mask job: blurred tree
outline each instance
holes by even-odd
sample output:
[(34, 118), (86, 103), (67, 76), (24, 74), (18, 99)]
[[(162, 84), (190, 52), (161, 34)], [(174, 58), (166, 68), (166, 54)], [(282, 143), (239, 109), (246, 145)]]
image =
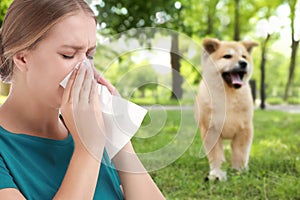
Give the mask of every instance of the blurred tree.
[[(272, 1), (252, 0), (237, 0), (233, 1), (227, 0), (204, 0), (199, 2), (198, 0), (173, 0), (167, 1), (159, 0), (152, 2), (144, 2), (135, 0), (129, 1), (123, 0), (117, 1), (112, 0), (105, 2), (105, 0), (101, 0), (97, 7), (99, 14), (100, 27), (102, 27), (102, 33), (111, 34), (121, 33), (131, 28), (150, 27), (159, 27), (168, 28), (188, 35), (194, 38), (212, 37), (216, 37), (222, 40), (240, 40), (245, 38), (245, 36), (254, 36), (253, 32), (259, 20), (268, 19), (272, 16), (276, 15), (276, 9), (282, 5), (289, 5), (291, 12), (290, 18), (293, 23), (291, 27), (293, 38), (291, 48), (291, 53), (289, 67), (288, 83), (284, 89), (282, 85), (282, 78), (286, 72), (281, 66), (276, 66), (276, 63), (267, 57), (275, 59), (277, 54), (273, 51), (268, 53), (268, 48), (278, 40), (278, 34), (270, 34), (269, 36), (257, 38), (259, 40), (261, 49), (254, 59), (261, 72), (259, 75), (255, 71), (255, 77), (260, 85), (260, 92), (262, 100), (266, 95), (266, 91), (275, 94), (286, 96), (291, 93), (289, 91), (293, 84), (298, 43), (294, 37), (295, 27), (294, 23), (296, 6), (296, 0), (276, 0)], [(276, 67), (280, 81), (276, 82), (276, 89), (270, 89), (274, 84), (274, 80), (270, 80), (273, 74), (269, 74), (266, 67)], [(177, 66), (179, 73), (182, 63), (180, 56), (171, 53), (172, 67)], [(180, 39), (178, 40), (173, 34), (172, 45), (173, 51), (177, 51), (177, 47), (181, 51), (182, 45)], [(146, 43), (152, 41), (139, 36), (140, 41)], [(175, 75), (173, 75), (173, 82), (177, 85), (183, 81), (177, 77), (178, 84), (174, 79)], [(149, 31), (146, 38), (152, 37), (154, 33)], [(282, 66), (286, 60), (280, 62)], [(265, 91), (267, 84), (270, 87)], [(263, 101), (261, 107), (265, 107)], [(174, 92), (172, 93), (177, 94), (181, 92)], [(195, 79), (195, 83), (200, 80)], [(186, 64), (185, 67), (191, 67)], [(147, 47), (151, 47), (150, 43)]]
[[(200, 3), (199, 0), (182, 0), (183, 8), (181, 12), (182, 27), (184, 28), (188, 27), (188, 35), (193, 39), (193, 43), (197, 44), (198, 47), (195, 53), (192, 57), (187, 53), (188, 60), (181, 60), (181, 73), (185, 78), (188, 83), (194, 85), (198, 85), (202, 78), (200, 65), (201, 61), (201, 42), (203, 38), (208, 37), (220, 38), (221, 39), (225, 36), (222, 33), (222, 22), (220, 14), (220, 8), (217, 8), (221, 1), (217, 0), (202, 0)], [(180, 46), (181, 50), (185, 46), (190, 47), (186, 42), (191, 42), (181, 40), (181, 44)], [(194, 66), (190, 64), (187, 64), (191, 61), (193, 63), (199, 63), (199, 65)], [(187, 49), (186, 50), (182, 50), (182, 52), (188, 52), (191, 50)]]
[(12, 1), (13, 0), (1, 0), (0, 3), (0, 24), (2, 27), (3, 20), (7, 9)]
[(285, 88), (284, 99), (286, 101), (288, 100), (289, 94), (292, 87), (293, 86), (294, 78), (296, 63), (296, 57), (299, 44), (299, 40), (296, 38), (295, 37), (295, 20), (296, 8), (297, 0), (286, 0), (289, 6), (290, 10), (291, 31), (291, 54), (290, 58), (289, 71), (287, 83)]
[[(1, 0), (0, 3), (0, 27), (2, 27), (2, 25), (6, 11), (12, 1), (13, 0)], [(8, 84), (1, 82), (1, 89), (0, 94), (2, 95), (6, 95), (4, 96), (8, 95), (10, 88), (10, 84)]]
[[(145, 96), (145, 92), (148, 88), (149, 89), (152, 91), (153, 97), (157, 98), (157, 96), (156, 91), (158, 86), (156, 73), (152, 67), (148, 64), (140, 66), (139, 66), (133, 70), (131, 72), (127, 77), (126, 75), (126, 82), (125, 82), (122, 84), (132, 88), (131, 91), (135, 91), (138, 90), (141, 92), (141, 96), (140, 97), (144, 98)], [(131, 96), (135, 95), (132, 92)]]
[[(231, 1), (229, 0), (204, 0), (200, 2), (197, 0), (182, 0), (183, 8), (181, 11), (181, 17), (184, 21), (183, 25), (186, 26), (186, 24), (192, 24), (190, 32), (200, 37), (216, 37), (222, 40), (241, 40), (252, 31), (255, 29), (255, 23), (252, 23), (251, 20), (261, 18), (261, 13), (260, 12), (264, 10), (266, 5), (265, 1), (259, 0), (242, 0), (244, 1), (238, 0)], [(283, 0), (281, 0), (273, 1), (275, 6), (279, 4), (277, 3)]]
[(207, 14), (206, 20), (207, 18), (207, 24), (206, 35), (212, 35), (215, 30), (214, 26), (215, 24), (215, 15), (217, 7), (217, 5), (219, 1), (220, 0), (211, 0), (207, 2), (208, 8), (206, 15)]
[(261, 70), (261, 81), (260, 94), (261, 100), (260, 107), (261, 109), (265, 109), (265, 97), (266, 99), (265, 90), (265, 68), (266, 62), (267, 46), (271, 36), (271, 34), (268, 34), (266, 38), (263, 40), (261, 50), (262, 48), (261, 55), (261, 62), (260, 66)]
[[(190, 26), (183, 25), (183, 20), (181, 17), (182, 4), (180, 1), (172, 0), (167, 1), (163, 0), (151, 1), (144, 1), (134, 0), (130, 1), (126, 0), (103, 0), (95, 6), (99, 12), (98, 18), (102, 32), (102, 34), (107, 35), (118, 34), (134, 28), (153, 27), (169, 28), (170, 29), (180, 31), (186, 33), (191, 33), (191, 29)], [(171, 47), (170, 51), (172, 71), (172, 93), (171, 98), (182, 98), (182, 90), (181, 86), (183, 78), (180, 74), (180, 56), (178, 55), (179, 47), (178, 34), (174, 33), (171, 36)], [(141, 38), (140, 42), (149, 42), (149, 38), (153, 38), (156, 32), (151, 31), (144, 37), (140, 37), (136, 31), (136, 34), (126, 36), (132, 37)], [(151, 43), (147, 45), (151, 48)]]
[(260, 94), (261, 100), (260, 107), (261, 109), (265, 109), (265, 101), (266, 97), (265, 84), (265, 77), (266, 75), (265, 70), (267, 59), (267, 53), (271, 37), (275, 35), (275, 37), (281, 27), (278, 24), (276, 28), (276, 22), (278, 18), (274, 16), (275, 11), (282, 2), (281, 1), (281, 0), (271, 2), (269, 1), (261, 1), (256, 4), (258, 11), (260, 14), (260, 20), (257, 24), (256, 29), (256, 35), (262, 40), (260, 41), (261, 47), (261, 56), (260, 69), (261, 73), (260, 88)]
[(239, 41), (240, 39), (240, 21), (239, 23), (240, 19), (240, 0), (234, 0), (234, 27), (234, 35), (233, 39), (236, 41)]
[(172, 90), (171, 99), (181, 99), (183, 94), (183, 91), (181, 85), (183, 81), (182, 75), (180, 73), (180, 67), (181, 69), (179, 50), (179, 44), (178, 33), (173, 33), (171, 36), (171, 49), (170, 53), (171, 59), (172, 73)]
[(250, 23), (250, 19), (254, 18), (256, 16), (257, 12), (261, 7), (257, 6), (257, 3), (262, 1), (261, 0), (257, 0), (255, 3), (253, 0), (242, 0), (244, 1), (239, 0), (235, 0), (233, 1), (229, 1), (228, 3), (228, 7), (227, 12), (229, 13), (224, 13), (225, 15), (229, 15), (232, 22), (233, 23), (230, 23), (228, 29), (233, 32), (232, 40), (238, 41), (242, 40), (244, 36), (248, 34), (251, 30), (252, 32), (254, 28)]

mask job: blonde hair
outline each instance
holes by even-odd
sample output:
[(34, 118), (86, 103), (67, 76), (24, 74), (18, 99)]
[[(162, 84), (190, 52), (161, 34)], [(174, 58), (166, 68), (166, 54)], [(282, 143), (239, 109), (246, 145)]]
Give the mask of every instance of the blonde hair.
[(1, 79), (6, 82), (10, 82), (13, 74), (14, 67), (13, 56), (20, 51), (27, 49), (33, 49), (41, 40), (45, 38), (49, 30), (62, 19), (67, 16), (73, 15), (81, 11), (82, 11), (94, 18), (96, 23), (96, 18), (92, 10), (84, 0), (14, 0), (11, 4), (6, 13), (0, 32), (0, 71)]

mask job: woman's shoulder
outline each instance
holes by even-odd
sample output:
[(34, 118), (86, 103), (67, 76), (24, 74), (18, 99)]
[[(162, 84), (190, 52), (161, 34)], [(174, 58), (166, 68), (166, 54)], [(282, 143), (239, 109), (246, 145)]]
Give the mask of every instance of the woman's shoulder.
[(68, 137), (62, 140), (57, 140), (39, 137), (30, 135), (23, 133), (13, 133), (5, 129), (0, 125), (0, 154), (4, 153), (8, 155), (18, 156), (18, 154), (32, 154), (52, 156), (56, 156), (62, 152), (68, 152), (71, 154), (74, 148), (73, 140), (71, 134), (68, 135)]

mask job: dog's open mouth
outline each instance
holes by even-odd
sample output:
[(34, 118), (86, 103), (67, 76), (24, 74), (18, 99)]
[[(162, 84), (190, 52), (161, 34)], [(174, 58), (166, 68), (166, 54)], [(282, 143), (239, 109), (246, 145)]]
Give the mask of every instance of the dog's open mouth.
[(244, 83), (243, 82), (244, 75), (247, 73), (245, 70), (235, 70), (237, 69), (227, 72), (223, 72), (222, 75), (222, 76), (224, 80), (230, 87), (235, 87), (233, 88), (238, 89), (242, 87)]

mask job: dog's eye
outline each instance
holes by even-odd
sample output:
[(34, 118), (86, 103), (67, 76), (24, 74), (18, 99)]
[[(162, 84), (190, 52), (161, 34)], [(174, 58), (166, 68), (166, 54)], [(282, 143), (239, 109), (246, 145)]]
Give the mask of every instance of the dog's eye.
[(223, 58), (228, 59), (232, 58), (232, 55), (228, 54), (227, 54), (223, 56)]
[(247, 58), (246, 55), (242, 55), (242, 58), (246, 59)]

